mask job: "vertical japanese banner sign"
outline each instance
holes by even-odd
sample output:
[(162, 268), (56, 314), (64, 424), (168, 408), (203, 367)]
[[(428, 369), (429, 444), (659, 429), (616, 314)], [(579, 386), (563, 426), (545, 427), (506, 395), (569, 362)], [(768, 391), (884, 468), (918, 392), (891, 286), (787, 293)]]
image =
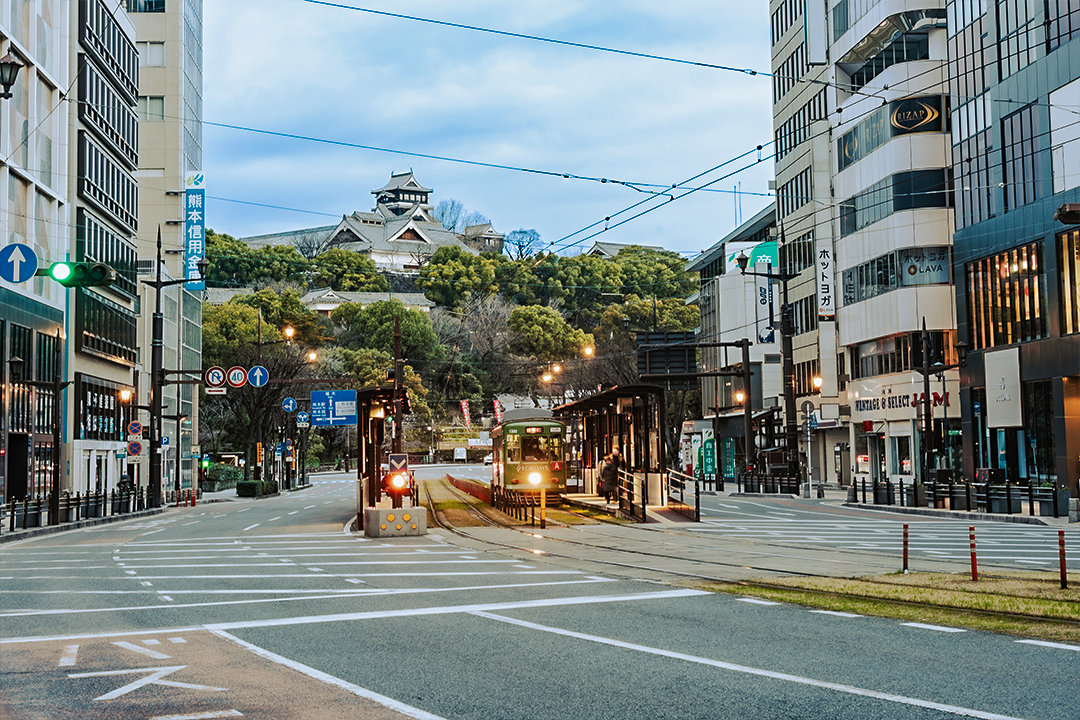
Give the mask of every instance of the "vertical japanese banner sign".
[(772, 270), (772, 263), (755, 263), (754, 269), (759, 275), (755, 277), (756, 283), (755, 299), (757, 326), (757, 344), (771, 344), (775, 343), (773, 296), (773, 292), (770, 278), (766, 277)]
[(819, 321), (835, 321), (835, 285), (833, 280), (834, 276), (834, 261), (831, 242), (828, 238), (823, 238), (818, 241), (816, 252), (817, 259), (816, 266), (818, 298), (819, 302), (818, 317)]
[(712, 429), (705, 429), (703, 432), (703, 444), (704, 474), (706, 480), (714, 480), (716, 476), (717, 465), (716, 450), (716, 441), (714, 437), (714, 433)]
[(471, 433), (471, 421), (469, 409), (469, 400), (461, 400), (461, 408), (465, 424), (468, 432)]
[(205, 257), (205, 195), (204, 176), (200, 171), (187, 174), (185, 179), (184, 214), (184, 276), (189, 279), (185, 286), (188, 290), (205, 290), (205, 281), (200, 276), (197, 263)]
[(493, 404), (496, 424), (502, 424), (502, 409), (500, 401), (497, 399), (495, 399)]

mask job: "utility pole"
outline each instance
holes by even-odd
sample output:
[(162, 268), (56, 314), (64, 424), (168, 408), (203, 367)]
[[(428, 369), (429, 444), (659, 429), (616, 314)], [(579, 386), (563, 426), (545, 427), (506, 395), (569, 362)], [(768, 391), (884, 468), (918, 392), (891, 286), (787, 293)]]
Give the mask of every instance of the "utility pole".
[(392, 439), (392, 452), (398, 454), (402, 452), (402, 424), (403, 420), (402, 383), (401, 338), (400, 319), (395, 316), (394, 339), (394, 388), (393, 393), (394, 415), (394, 435)]

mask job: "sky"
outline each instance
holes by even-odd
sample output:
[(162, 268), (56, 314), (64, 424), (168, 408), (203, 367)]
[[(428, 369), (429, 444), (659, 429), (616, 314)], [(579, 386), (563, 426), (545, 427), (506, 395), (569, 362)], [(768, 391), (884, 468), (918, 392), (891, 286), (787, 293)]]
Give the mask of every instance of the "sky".
[[(386, 184), (391, 174), (412, 170), (419, 182), (432, 190), (431, 205), (450, 197), (490, 219), (497, 232), (537, 229), (545, 248), (569, 255), (585, 251), (596, 241), (662, 246), (691, 257), (711, 246), (770, 202), (768, 182), (773, 176), (768, 2), (737, 0), (447, 0), (309, 2), (304, 0), (209, 0), (204, 5), (204, 169), (207, 185), (207, 227), (239, 238), (335, 224), (345, 215), (374, 208), (373, 190)], [(357, 8), (675, 59), (678, 63), (361, 12)], [(736, 70), (688, 65), (703, 62)]]

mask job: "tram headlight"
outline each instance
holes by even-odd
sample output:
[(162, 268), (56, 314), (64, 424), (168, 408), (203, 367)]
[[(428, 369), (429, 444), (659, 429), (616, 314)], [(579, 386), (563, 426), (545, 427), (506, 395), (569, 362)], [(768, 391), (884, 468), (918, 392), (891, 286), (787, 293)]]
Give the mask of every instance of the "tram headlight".
[(539, 485), (542, 480), (541, 474), (537, 472), (533, 472), (528, 475), (528, 482), (533, 485)]
[(408, 477), (403, 474), (395, 474), (391, 476), (390, 483), (390, 487), (392, 491), (400, 491), (405, 490), (408, 486)]

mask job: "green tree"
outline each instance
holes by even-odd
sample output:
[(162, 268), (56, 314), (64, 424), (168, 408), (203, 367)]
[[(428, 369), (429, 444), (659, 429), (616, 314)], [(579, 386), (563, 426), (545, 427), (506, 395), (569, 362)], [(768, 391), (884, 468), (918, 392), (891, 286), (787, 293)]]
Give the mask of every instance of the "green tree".
[(395, 317), (400, 320), (402, 358), (412, 361), (438, 360), (442, 358), (445, 351), (439, 343), (426, 313), (408, 309), (397, 299), (372, 303), (364, 308), (354, 303), (345, 303), (333, 312), (330, 319), (348, 334), (354, 349), (366, 348), (393, 353)]
[(374, 261), (368, 256), (341, 248), (333, 248), (313, 258), (312, 265), (313, 274), (309, 283), (314, 287), (329, 287), (334, 290), (364, 292), (381, 292), (390, 289), (387, 280), (377, 272)]
[(460, 308), (473, 298), (485, 296), (499, 289), (495, 282), (497, 269), (506, 259), (489, 253), (473, 254), (459, 247), (445, 246), (438, 249), (427, 264), (422, 268), (416, 281), (417, 286), (424, 290), (427, 298), (441, 307)]
[(510, 317), (508, 324), (509, 329), (518, 335), (513, 347), (518, 353), (535, 357), (542, 362), (550, 362), (581, 354), (585, 348), (593, 345), (593, 337), (579, 329), (571, 327), (558, 312), (551, 308), (536, 306), (516, 307)]
[(643, 297), (672, 298), (687, 298), (699, 287), (696, 273), (685, 272), (686, 261), (677, 253), (665, 250), (659, 251), (632, 246), (620, 250), (615, 259), (621, 270), (623, 278), (623, 295), (635, 294)]
[(230, 235), (216, 233), (211, 229), (206, 230), (206, 255), (211, 264), (207, 279), (212, 286), (244, 286), (281, 281), (302, 282), (309, 265), (308, 261), (291, 246), (267, 246), (253, 249)]

